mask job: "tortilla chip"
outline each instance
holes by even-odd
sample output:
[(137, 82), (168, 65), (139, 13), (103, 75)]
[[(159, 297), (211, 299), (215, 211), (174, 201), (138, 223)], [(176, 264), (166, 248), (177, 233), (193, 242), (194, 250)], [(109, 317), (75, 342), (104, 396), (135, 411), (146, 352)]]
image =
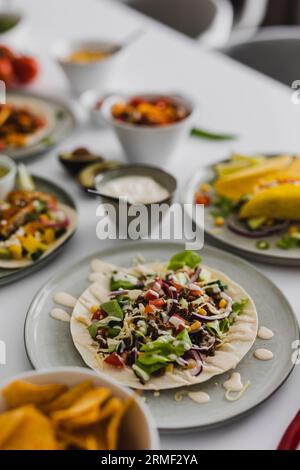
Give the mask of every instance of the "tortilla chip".
[(106, 388), (96, 388), (88, 391), (77, 400), (75, 402), (72, 406), (65, 410), (56, 411), (51, 414), (52, 419), (57, 423), (66, 426), (68, 425), (66, 424), (76, 418), (82, 417), (83, 422), (86, 416), (88, 420), (88, 417), (91, 412), (97, 412), (101, 404), (111, 395), (111, 391)]
[(17, 410), (8, 411), (0, 415), (0, 450), (2, 446), (10, 437), (20, 425), (23, 420), (24, 416), (24, 411), (21, 407), (21, 409), (15, 409)]
[(27, 404), (33, 404), (40, 405), (50, 401), (65, 391), (67, 387), (61, 384), (56, 384), (38, 385), (22, 381), (14, 381), (4, 388), (2, 393), (5, 400), (7, 404), (10, 408), (13, 408)]
[(65, 392), (60, 395), (49, 403), (42, 407), (42, 410), (47, 413), (66, 409), (72, 406), (74, 402), (78, 400), (84, 393), (92, 388), (92, 381), (87, 380), (71, 388)]
[(118, 446), (118, 440), (120, 433), (119, 431), (121, 426), (122, 420), (129, 407), (130, 407), (134, 400), (133, 396), (128, 399), (126, 403), (121, 404), (121, 408), (113, 414), (108, 424), (107, 429), (107, 444), (109, 450), (117, 450)]
[(119, 398), (113, 397), (108, 402), (104, 404), (103, 408), (96, 407), (88, 413), (69, 420), (65, 422), (64, 427), (72, 430), (86, 427), (103, 421), (109, 417), (113, 414), (119, 411), (122, 407), (122, 402)]
[(57, 450), (58, 446), (55, 436), (55, 431), (53, 425), (49, 419), (33, 406), (29, 405), (17, 410), (23, 413), (23, 418), (20, 424), (5, 442), (2, 446), (2, 450)]
[(76, 448), (84, 450), (108, 450), (106, 442), (105, 431), (105, 427), (101, 427), (98, 425), (94, 426), (91, 426), (82, 431), (78, 432), (63, 430), (59, 430), (57, 433), (57, 437), (61, 446), (65, 448)]

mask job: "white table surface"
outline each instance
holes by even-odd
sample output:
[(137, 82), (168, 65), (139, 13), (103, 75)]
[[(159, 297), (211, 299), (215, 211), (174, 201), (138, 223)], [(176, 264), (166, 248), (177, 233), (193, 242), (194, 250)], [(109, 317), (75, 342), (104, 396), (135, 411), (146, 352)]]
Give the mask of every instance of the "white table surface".
[[(281, 151), (300, 152), (300, 106), (291, 104), (290, 91), (281, 85), (216, 53), (204, 52), (192, 41), (110, 0), (27, 0), (22, 2), (27, 13), (31, 30), (24, 48), (37, 50), (42, 59), (42, 75), (33, 90), (65, 97), (68, 93), (65, 82), (59, 70), (48, 58), (52, 46), (57, 40), (88, 37), (122, 39), (140, 27), (146, 32), (126, 53), (119, 71), (111, 85), (112, 89), (133, 90), (180, 90), (190, 93), (199, 104), (201, 111), (199, 125), (216, 130), (237, 133), (241, 136), (239, 142), (223, 143), (208, 142), (187, 137), (166, 168), (178, 178), (180, 188), (197, 168), (219, 160), (233, 150), (244, 152), (274, 152)], [(25, 353), (23, 338), (23, 326), (27, 309), (33, 296), (48, 279), (65, 266), (92, 252), (120, 242), (100, 242), (95, 235), (96, 219), (95, 214), (96, 202), (83, 194), (76, 184), (63, 170), (57, 160), (58, 148), (30, 163), (30, 171), (50, 178), (72, 193), (77, 202), (79, 210), (79, 228), (74, 238), (57, 258), (38, 272), (16, 283), (2, 287), (0, 293), (0, 339), (7, 343), (7, 365), (0, 367), (0, 380), (31, 368)], [(299, 408), (300, 367), (298, 366), (284, 386), (269, 400), (249, 416), (229, 425), (208, 432), (162, 436), (161, 448), (168, 449), (274, 449), (285, 428)], [(109, 158), (124, 158), (116, 139), (110, 131), (101, 131), (84, 124), (61, 145), (62, 150), (84, 145), (104, 154)], [(299, 317), (299, 268), (277, 267), (257, 264), (258, 268), (271, 278), (285, 293)]]

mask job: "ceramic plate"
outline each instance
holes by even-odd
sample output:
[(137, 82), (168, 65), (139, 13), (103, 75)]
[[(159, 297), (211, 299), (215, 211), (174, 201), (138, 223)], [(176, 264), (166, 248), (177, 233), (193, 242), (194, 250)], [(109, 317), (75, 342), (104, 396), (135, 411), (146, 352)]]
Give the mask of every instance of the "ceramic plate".
[[(269, 250), (261, 250), (256, 247), (257, 239), (247, 238), (234, 233), (226, 227), (222, 228), (216, 228), (214, 224), (214, 218), (210, 215), (211, 207), (205, 208), (205, 237), (206, 241), (211, 242), (221, 248), (225, 248), (229, 250), (253, 261), (268, 263), (277, 265), (300, 266), (300, 248), (288, 250), (284, 250), (276, 247), (276, 243), (282, 236), (282, 234), (269, 236), (267, 239), (270, 244)], [(194, 204), (195, 193), (202, 183), (212, 181), (214, 174), (212, 167), (205, 167), (197, 172), (189, 181), (182, 192), (181, 198), (183, 204)], [(192, 210), (187, 206), (187, 211), (192, 215)]]
[[(50, 253), (39, 259), (32, 264), (23, 268), (15, 269), (6, 269), (0, 268), (0, 286), (13, 282), (36, 271), (53, 258), (71, 238), (75, 232), (74, 229), (65, 240), (54, 250)], [(75, 204), (71, 196), (67, 193), (61, 188), (51, 181), (41, 177), (33, 174), (32, 176), (37, 190), (46, 192), (52, 194), (58, 198), (59, 202), (67, 205), (75, 210), (76, 210)]]
[(7, 103), (13, 102), (11, 103), (19, 104), (26, 107), (27, 106), (46, 118), (47, 124), (46, 128), (27, 146), (17, 149), (7, 147), (5, 150), (5, 154), (17, 160), (27, 159), (38, 155), (47, 151), (62, 141), (75, 127), (75, 119), (70, 109), (63, 103), (55, 100), (49, 97), (26, 93), (12, 92), (14, 93), (8, 93), (6, 99)]
[[(211, 247), (206, 247), (200, 252), (204, 263), (220, 270), (245, 287), (256, 303), (260, 324), (271, 328), (275, 334), (273, 340), (265, 341), (257, 339), (254, 346), (237, 368), (244, 382), (250, 380), (251, 385), (239, 401), (230, 403), (225, 399), (222, 384), (229, 377), (228, 373), (217, 377), (204, 384), (187, 387), (191, 391), (201, 390), (209, 393), (211, 400), (206, 404), (198, 404), (186, 397), (179, 403), (175, 401), (174, 396), (179, 389), (161, 392), (159, 396), (154, 396), (153, 392), (143, 393), (156, 420), (157, 426), (164, 431), (175, 431), (204, 429), (231, 421), (249, 412), (268, 398), (280, 387), (290, 374), (294, 366), (291, 360), (291, 343), (300, 337), (297, 321), (289, 304), (281, 292), (262, 274), (246, 262), (234, 256)], [(54, 305), (53, 294), (60, 291), (65, 291), (77, 297), (85, 290), (89, 283), (87, 278), (90, 271), (90, 263), (93, 258), (98, 257), (104, 260), (124, 267), (131, 265), (137, 254), (142, 254), (146, 261), (167, 260), (174, 254), (183, 250), (184, 246), (173, 243), (144, 243), (123, 245), (119, 247), (94, 254), (74, 264), (47, 282), (36, 295), (28, 311), (25, 326), (25, 342), (28, 356), (33, 366), (38, 369), (62, 366), (84, 366), (83, 362), (72, 342), (69, 324), (53, 319), (49, 314)], [(253, 357), (253, 350), (263, 347), (270, 349), (274, 354), (273, 360), (268, 362), (259, 361)]]

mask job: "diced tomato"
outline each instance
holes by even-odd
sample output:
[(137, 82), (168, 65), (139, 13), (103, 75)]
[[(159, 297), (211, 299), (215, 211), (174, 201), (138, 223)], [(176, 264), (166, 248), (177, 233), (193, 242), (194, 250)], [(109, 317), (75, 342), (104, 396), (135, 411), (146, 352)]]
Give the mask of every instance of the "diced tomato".
[(104, 359), (104, 362), (117, 368), (122, 368), (124, 367), (124, 363), (122, 359), (117, 353), (114, 352), (112, 353)]
[(159, 299), (151, 300), (150, 299), (149, 304), (157, 308), (160, 308), (164, 306), (166, 302), (165, 299), (161, 298)]
[(179, 334), (185, 327), (185, 325), (184, 324), (180, 324), (177, 328), (176, 330), (176, 334)]
[(174, 286), (177, 292), (180, 292), (183, 288), (183, 286), (174, 282), (172, 282), (172, 286)]
[(196, 193), (195, 198), (196, 205), (197, 204), (207, 206), (209, 206), (211, 203), (211, 198), (207, 195), (200, 193)]
[(201, 290), (192, 290), (191, 289), (190, 294), (197, 297), (198, 295), (198, 297), (203, 295), (205, 293)]
[(92, 320), (100, 320), (106, 317), (108, 315), (101, 309), (99, 308), (93, 313)]
[(154, 307), (152, 305), (148, 304), (147, 304), (145, 308), (145, 312), (146, 314), (153, 313), (154, 311)]
[(159, 298), (159, 294), (155, 291), (151, 289), (149, 290), (145, 293), (144, 298), (147, 300), (154, 300)]

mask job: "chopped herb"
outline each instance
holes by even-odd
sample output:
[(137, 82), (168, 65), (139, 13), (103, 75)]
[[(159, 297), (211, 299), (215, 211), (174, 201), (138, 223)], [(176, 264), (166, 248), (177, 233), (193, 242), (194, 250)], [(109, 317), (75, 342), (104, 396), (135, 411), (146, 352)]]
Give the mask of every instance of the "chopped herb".
[(233, 201), (225, 197), (221, 196), (215, 200), (213, 204), (218, 209), (214, 209), (210, 211), (210, 213), (214, 218), (221, 217), (225, 218), (228, 216), (233, 212), (235, 207)]
[(238, 138), (237, 136), (232, 134), (218, 133), (210, 132), (210, 131), (198, 128), (192, 128), (190, 134), (191, 132), (191, 136), (193, 136), (204, 139), (208, 140), (217, 141), (235, 140)]
[(257, 241), (256, 245), (257, 249), (262, 250), (266, 250), (270, 248), (270, 243), (268, 241), (264, 240), (261, 240)]
[(296, 234), (292, 235), (285, 235), (277, 242), (276, 246), (279, 248), (286, 250), (292, 249), (297, 247), (300, 246), (300, 234)]
[(66, 114), (67, 113), (63, 110), (58, 110), (56, 114), (56, 118), (59, 120), (61, 120), (65, 118)]

